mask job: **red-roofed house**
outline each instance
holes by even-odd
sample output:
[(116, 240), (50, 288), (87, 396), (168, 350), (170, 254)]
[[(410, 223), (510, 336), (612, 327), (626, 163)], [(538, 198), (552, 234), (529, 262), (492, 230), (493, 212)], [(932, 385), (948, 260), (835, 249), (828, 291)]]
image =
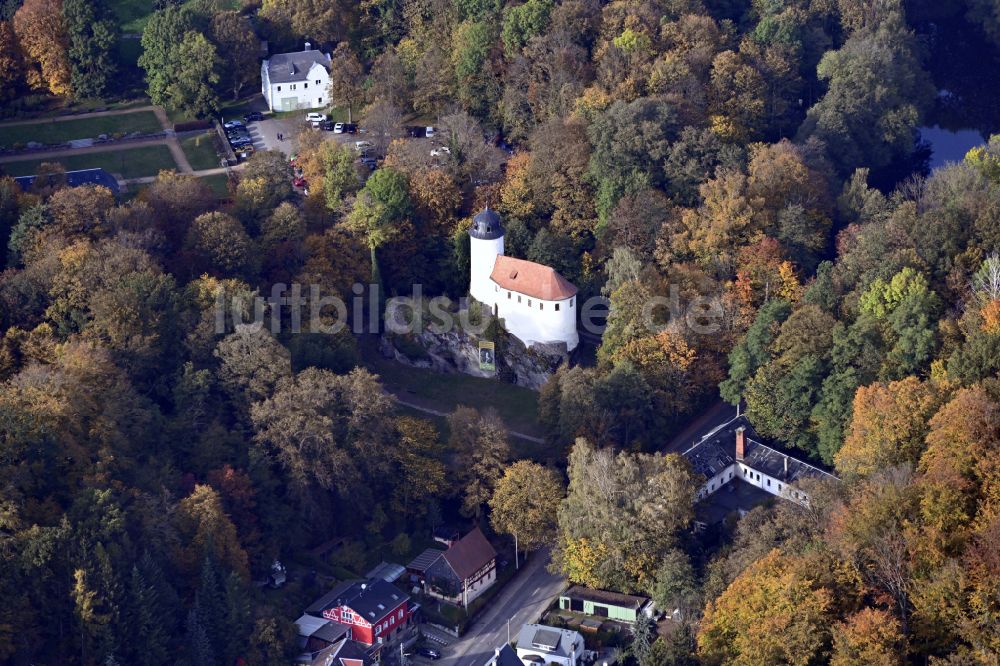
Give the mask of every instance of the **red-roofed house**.
[(496, 582), (496, 552), (478, 527), (453, 544), (448, 550), (443, 552), (426, 570), (426, 583), (428, 593), (443, 599), (466, 606)]
[(504, 231), (500, 217), (495, 211), (487, 208), (474, 217), (470, 231), (470, 295), (490, 309), (493, 315), (502, 319), (506, 330), (530, 347), (536, 344), (565, 344), (567, 352), (578, 346), (579, 338), (576, 325), (577, 288), (551, 267), (533, 262), (504, 255)]

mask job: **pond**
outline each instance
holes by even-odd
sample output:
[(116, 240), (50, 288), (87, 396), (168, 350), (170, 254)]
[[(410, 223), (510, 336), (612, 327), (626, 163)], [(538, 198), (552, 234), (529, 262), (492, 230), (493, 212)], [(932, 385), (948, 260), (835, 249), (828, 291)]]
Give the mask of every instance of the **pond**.
[(921, 140), (929, 144), (932, 151), (929, 166), (932, 170), (951, 162), (960, 162), (971, 148), (984, 144), (987, 140), (976, 130), (966, 129), (953, 131), (944, 129), (936, 125), (935, 126), (919, 128)]

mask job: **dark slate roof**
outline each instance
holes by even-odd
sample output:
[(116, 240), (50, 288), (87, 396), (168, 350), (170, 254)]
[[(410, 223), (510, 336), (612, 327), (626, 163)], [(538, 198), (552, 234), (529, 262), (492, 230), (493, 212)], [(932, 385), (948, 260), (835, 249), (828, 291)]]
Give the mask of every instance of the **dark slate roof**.
[(440, 558), (444, 551), (436, 548), (428, 548), (407, 565), (407, 569), (413, 571), (423, 573), (436, 561)]
[(465, 580), (496, 558), (496, 552), (477, 526), (449, 548), (443, 555), (445, 559), (461, 580)]
[(525, 666), (512, 646), (509, 644), (505, 644), (495, 651), (494, 655), (488, 663), (488, 666)]
[(561, 596), (595, 602), (603, 604), (610, 605), (638, 610), (648, 601), (648, 598), (639, 596), (625, 594), (609, 591), (595, 589), (574, 585), (564, 592)]
[[(790, 483), (804, 477), (835, 477), (819, 468), (785, 453), (764, 443), (745, 415), (740, 415), (713, 430), (705, 435), (683, 454), (691, 463), (696, 471), (710, 478), (735, 462), (735, 452), (736, 430), (741, 427), (745, 429), (746, 445), (743, 464), (767, 475)], [(787, 459), (787, 475), (785, 468)]]
[(328, 647), (315, 654), (311, 662), (311, 666), (369, 666), (371, 662), (364, 647), (355, 641), (351, 640), (346, 640)]
[(319, 63), (325, 67), (329, 67), (329, 62), (324, 54), (318, 50), (312, 50), (274, 55), (267, 61), (268, 76), (271, 83), (281, 83), (305, 80), (308, 72), (314, 63)]
[(788, 455), (755, 440), (747, 438), (747, 450), (744, 457), (744, 464), (764, 474), (791, 483), (805, 477), (820, 477), (837, 478), (832, 475), (810, 464)]
[[(65, 172), (67, 186), (74, 187), (85, 185), (102, 185), (111, 190), (114, 195), (119, 194), (119, 183), (109, 172), (101, 168), (95, 168)], [(14, 179), (25, 193), (30, 190), (37, 176), (36, 175), (17, 177)]]
[(482, 240), (493, 240), (503, 236), (504, 232), (499, 214), (487, 206), (486, 208), (475, 216), (469, 231), (470, 237)]
[(409, 598), (403, 591), (383, 580), (378, 579), (367, 581), (346, 581), (339, 584), (307, 608), (305, 613), (320, 617), (324, 611), (346, 605), (370, 623), (377, 623), (380, 619)]

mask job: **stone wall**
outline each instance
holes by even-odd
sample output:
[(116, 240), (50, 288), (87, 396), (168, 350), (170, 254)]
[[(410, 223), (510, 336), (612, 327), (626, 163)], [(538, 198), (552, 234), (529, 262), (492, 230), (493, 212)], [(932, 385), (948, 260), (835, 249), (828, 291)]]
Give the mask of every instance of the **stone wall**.
[(564, 360), (568, 360), (565, 344), (551, 345), (536, 345), (529, 350), (515, 337), (507, 335), (503, 341), (497, 344), (497, 373), (481, 370), (479, 366), (479, 338), (457, 329), (437, 334), (425, 328), (420, 334), (395, 335), (387, 332), (380, 339), (380, 351), (384, 356), (413, 367), (425, 368), (441, 373), (462, 373), (479, 377), (498, 376), (502, 380), (538, 391)]

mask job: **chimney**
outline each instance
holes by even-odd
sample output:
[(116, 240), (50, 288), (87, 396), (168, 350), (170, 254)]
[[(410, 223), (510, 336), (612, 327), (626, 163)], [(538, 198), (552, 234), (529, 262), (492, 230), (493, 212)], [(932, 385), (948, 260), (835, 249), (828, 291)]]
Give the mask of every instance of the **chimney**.
[(308, 41), (307, 40), (304, 44), (304, 51), (306, 51), (306, 52), (311, 50), (311, 43)]
[(736, 429), (736, 440), (735, 457), (737, 461), (743, 461), (745, 456), (746, 444), (745, 427), (741, 426)]
[(788, 475), (788, 465), (789, 457), (786, 455), (784, 458), (784, 478), (787, 479)]
[(498, 646), (496, 649), (495, 647), (495, 658), (498, 659), (499, 659), (501, 650)]

